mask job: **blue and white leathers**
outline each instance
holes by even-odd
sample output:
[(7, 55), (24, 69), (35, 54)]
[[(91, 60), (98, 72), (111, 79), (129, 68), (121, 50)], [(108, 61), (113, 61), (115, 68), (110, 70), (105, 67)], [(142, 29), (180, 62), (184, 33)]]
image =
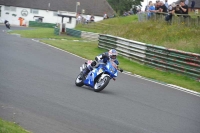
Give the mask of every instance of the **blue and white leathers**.
[(91, 71), (89, 73), (84, 81), (84, 84), (93, 88), (94, 88), (95, 82), (98, 80), (102, 79), (106, 76), (109, 76), (110, 78), (111, 79), (115, 77), (117, 77), (118, 73), (117, 68), (117, 66), (115, 62), (109, 60), (106, 64), (102, 62), (99, 62), (97, 67), (95, 68)]

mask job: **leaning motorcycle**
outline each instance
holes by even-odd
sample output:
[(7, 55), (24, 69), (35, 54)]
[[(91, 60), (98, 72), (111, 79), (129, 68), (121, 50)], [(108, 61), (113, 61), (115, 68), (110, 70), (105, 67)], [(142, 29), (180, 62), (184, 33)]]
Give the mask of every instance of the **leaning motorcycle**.
[(5, 26), (9, 29), (10, 29), (10, 25), (9, 22), (6, 22)]
[(84, 76), (83, 73), (84, 69), (88, 66), (87, 65), (92, 63), (92, 61), (90, 60), (86, 62), (80, 68), (80, 73), (77, 77), (75, 81), (76, 86), (78, 86), (80, 87), (84, 85), (88, 86), (94, 89), (95, 92), (99, 92), (103, 90), (108, 84), (110, 80), (111, 79), (115, 80), (115, 76), (116, 78), (118, 75), (118, 70), (121, 72), (123, 72), (123, 70), (122, 69), (118, 69), (118, 66), (117, 67), (116, 63), (110, 60), (106, 63), (100, 62), (96, 62), (96, 66), (92, 68), (94, 69), (87, 74), (89, 75)]

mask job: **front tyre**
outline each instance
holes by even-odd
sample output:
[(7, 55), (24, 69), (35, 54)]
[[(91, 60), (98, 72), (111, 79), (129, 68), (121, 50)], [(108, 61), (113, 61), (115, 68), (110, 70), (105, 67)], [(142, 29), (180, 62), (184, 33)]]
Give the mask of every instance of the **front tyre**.
[(94, 90), (95, 92), (99, 92), (103, 90), (108, 84), (110, 80), (110, 77), (109, 76), (105, 76), (104, 78), (99, 81), (99, 80), (95, 83)]
[(84, 82), (82, 73), (80, 73), (77, 77), (75, 81), (76, 86), (82, 87), (84, 85), (83, 80)]

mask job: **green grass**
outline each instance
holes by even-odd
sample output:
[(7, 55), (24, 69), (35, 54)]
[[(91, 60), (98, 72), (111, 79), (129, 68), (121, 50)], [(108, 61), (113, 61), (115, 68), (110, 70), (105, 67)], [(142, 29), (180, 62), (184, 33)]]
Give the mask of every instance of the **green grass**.
[(117, 36), (137, 41), (160, 46), (163, 46), (170, 49), (175, 49), (190, 52), (196, 53), (200, 54), (200, 27), (188, 27), (183, 24), (179, 25), (169, 25), (163, 21), (164, 22), (156, 22), (152, 21), (144, 22), (138, 22), (137, 20), (137, 16), (133, 15), (131, 16), (125, 17), (121, 17), (105, 20), (98, 23), (85, 25), (78, 25), (75, 29), (80, 30), (93, 31), (105, 34), (109, 34), (115, 36)]
[(199, 14), (195, 14), (195, 12), (193, 12), (189, 11), (189, 16), (190, 14), (191, 18), (198, 18), (196, 17), (200, 16)]
[(84, 24), (80, 24), (76, 26), (76, 29), (79, 30), (92, 32), (99, 33), (105, 33), (106, 30), (108, 29), (108, 30), (113, 28), (120, 27), (122, 26), (120, 25), (124, 25), (132, 23), (132, 22), (137, 20), (137, 16), (128, 16), (128, 18), (127, 16), (125, 20), (124, 18), (126, 17), (118, 17), (110, 19), (106, 19), (106, 20), (94, 23)]
[[(178, 74), (156, 70), (147, 66), (142, 65), (138, 63), (134, 62), (131, 61), (122, 57), (119, 57), (118, 59), (120, 63), (120, 67), (127, 71), (133, 72), (132, 73), (132, 74), (136, 74), (149, 78), (161, 81), (163, 81), (167, 83), (176, 85), (193, 90), (199, 92), (200, 92), (200, 82), (197, 82), (185, 76)], [(98, 46), (97, 42), (78, 42), (63, 40), (64, 41), (58, 40), (44, 40), (42, 41), (51, 45), (62, 49), (85, 58), (88, 59), (94, 60), (94, 57), (99, 54), (106, 51), (106, 50), (98, 48)]]
[(1, 119), (0, 120), (0, 133), (31, 133), (27, 131), (22, 128), (18, 125), (12, 122), (5, 121)]
[(124, 25), (125, 26), (127, 24), (131, 24), (133, 22), (137, 21), (138, 19), (136, 15), (129, 15), (131, 16), (123, 17), (116, 17), (111, 19), (107, 19), (103, 21), (99, 22), (101, 23), (110, 25), (115, 26), (119, 26)]
[(52, 28), (34, 28), (31, 30), (20, 30), (10, 31), (9, 33), (13, 34), (11, 33), (19, 34), (23, 37), (30, 38), (45, 38), (60, 39), (69, 39), (73, 40), (77, 38), (69, 36), (66, 36), (66, 34), (62, 34), (59, 36), (54, 34), (54, 29)]

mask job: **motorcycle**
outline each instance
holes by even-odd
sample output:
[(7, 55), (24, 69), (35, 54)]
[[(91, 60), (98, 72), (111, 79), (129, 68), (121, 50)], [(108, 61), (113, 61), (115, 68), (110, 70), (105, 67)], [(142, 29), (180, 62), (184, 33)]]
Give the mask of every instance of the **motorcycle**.
[(110, 80), (110, 79), (117, 80), (115, 79), (118, 75), (118, 70), (121, 72), (123, 72), (123, 70), (118, 68), (118, 67), (115, 62), (111, 61), (112, 60), (107, 61), (107, 63), (100, 62), (96, 62), (96, 65), (92, 68), (94, 69), (87, 74), (89, 75), (84, 76), (83, 73), (84, 69), (88, 66), (87, 65), (92, 63), (92, 60), (90, 60), (86, 62), (80, 67), (80, 73), (77, 77), (75, 81), (76, 86), (82, 87), (84, 85), (88, 86), (94, 89), (95, 92), (99, 92), (103, 90), (108, 84)]
[(8, 29), (10, 29), (10, 25), (9, 22), (6, 22), (5, 25)]

